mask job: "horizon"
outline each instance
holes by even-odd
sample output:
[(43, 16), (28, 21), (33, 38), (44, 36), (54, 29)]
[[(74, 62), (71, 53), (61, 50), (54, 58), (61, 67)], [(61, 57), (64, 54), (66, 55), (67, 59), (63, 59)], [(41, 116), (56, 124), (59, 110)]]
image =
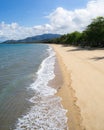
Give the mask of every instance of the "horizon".
[(23, 1), (17, 0), (9, 0), (11, 1), (5, 0), (0, 0), (1, 4), (0, 5), (0, 41), (10, 40), (13, 39), (17, 40), (20, 39), (24, 39), (24, 38), (38, 35), (51, 33), (54, 34), (63, 34), (70, 33), (74, 31), (83, 31), (93, 18), (95, 18), (98, 16), (104, 16), (104, 1), (102, 0), (82, 0), (78, 1), (72, 0), (74, 1), (64, 0), (60, 1), (58, 0), (54, 0), (49, 2), (48, 0), (34, 0), (21, 0)]

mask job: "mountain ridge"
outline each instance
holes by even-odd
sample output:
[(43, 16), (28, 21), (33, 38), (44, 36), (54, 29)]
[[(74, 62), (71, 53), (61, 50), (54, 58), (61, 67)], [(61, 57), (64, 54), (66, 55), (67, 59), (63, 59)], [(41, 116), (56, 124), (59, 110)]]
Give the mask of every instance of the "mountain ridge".
[(36, 42), (40, 43), (38, 42), (43, 42), (47, 41), (51, 39), (58, 38), (62, 35), (58, 34), (53, 34), (49, 33), (51, 34), (46, 34), (38, 35), (30, 37), (24, 38), (26, 39), (14, 40), (7, 40), (1, 43), (8, 43), (6, 44), (13, 43), (38, 43)]

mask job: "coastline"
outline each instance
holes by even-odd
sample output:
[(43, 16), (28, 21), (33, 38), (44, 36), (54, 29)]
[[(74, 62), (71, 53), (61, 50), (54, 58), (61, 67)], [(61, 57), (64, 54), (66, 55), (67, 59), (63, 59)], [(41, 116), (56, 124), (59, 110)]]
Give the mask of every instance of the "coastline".
[[(50, 82), (48, 83), (52, 85), (50, 86), (56, 86), (57, 91), (56, 95), (62, 98), (62, 102), (61, 100), (62, 105), (67, 111), (66, 115), (68, 119), (67, 124), (69, 129), (72, 130), (81, 130), (83, 129), (81, 125), (81, 120), (82, 120), (80, 115), (80, 111), (77, 105), (76, 104), (76, 100), (75, 93), (71, 86), (71, 77), (70, 72), (68, 72), (66, 67), (62, 60), (61, 56), (60, 56), (55, 48), (55, 45), (51, 45), (51, 46), (54, 50), (56, 52), (56, 56), (55, 71), (55, 75), (56, 75), (54, 79)], [(58, 86), (60, 87), (57, 87)]]
[(57, 56), (55, 60), (55, 63), (54, 67), (55, 65), (54, 72), (55, 76), (54, 79), (50, 80), (48, 84), (50, 84), (48, 85), (54, 88), (58, 91), (60, 89), (64, 82), (61, 68), (60, 67)]
[(104, 67), (104, 62), (103, 58), (104, 50), (88, 50), (80, 49), (76, 47), (65, 47), (61, 45), (52, 44), (53, 49), (55, 50), (59, 65), (60, 66), (63, 78), (63, 84), (59, 90), (58, 91), (57, 95), (61, 97), (62, 99), (62, 104), (64, 108), (68, 110), (67, 114), (68, 120), (68, 126), (70, 130), (104, 130), (104, 122), (103, 124), (104, 118), (103, 114), (104, 112), (104, 107), (103, 103), (104, 99), (104, 88), (103, 90), (104, 84), (104, 72), (103, 65)]

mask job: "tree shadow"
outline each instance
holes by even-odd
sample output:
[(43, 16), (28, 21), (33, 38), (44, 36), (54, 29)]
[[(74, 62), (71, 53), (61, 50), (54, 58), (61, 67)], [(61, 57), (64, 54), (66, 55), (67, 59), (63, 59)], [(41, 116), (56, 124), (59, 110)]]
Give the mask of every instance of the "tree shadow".
[[(88, 50), (89, 51), (93, 49), (89, 47), (77, 47), (69, 50), (67, 51), (69, 52), (80, 51), (84, 51)], [(76, 46), (71, 46), (74, 47)]]
[(104, 56), (100, 57), (94, 57), (89, 59), (94, 60), (96, 61), (99, 60), (104, 60)]
[(104, 50), (104, 47), (99, 48), (101, 47), (97, 48), (99, 47), (95, 47), (83, 46), (85, 47), (81, 46), (68, 46), (62, 45), (62, 47), (76, 47), (67, 51), (69, 52), (80, 51), (87, 51), (85, 50), (89, 51), (102, 50)]
[(71, 49), (67, 51), (69, 52), (80, 51), (84, 51), (86, 49), (80, 48), (74, 48), (76, 49)]

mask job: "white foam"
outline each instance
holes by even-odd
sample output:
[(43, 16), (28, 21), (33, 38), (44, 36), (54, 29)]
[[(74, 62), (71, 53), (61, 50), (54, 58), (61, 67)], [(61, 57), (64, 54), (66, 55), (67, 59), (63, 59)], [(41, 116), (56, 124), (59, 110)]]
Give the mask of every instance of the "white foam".
[(60, 102), (61, 102), (61, 98), (58, 97), (54, 95), (57, 92), (56, 89), (52, 88), (49, 85), (48, 87), (48, 82), (54, 78), (55, 77), (54, 72), (55, 56), (55, 52), (51, 49), (53, 48), (49, 48), (48, 51), (49, 55), (42, 63), (38, 72), (37, 73), (37, 78), (33, 84), (31, 85), (31, 89), (33, 89), (34, 93), (34, 97), (29, 100), (33, 103), (34, 103), (34, 106), (31, 108), (29, 112), (24, 115), (23, 117), (19, 118), (16, 125), (16, 129), (14, 130), (66, 130), (67, 128), (67, 121), (66, 112), (68, 112), (64, 109), (63, 108)]
[(31, 85), (31, 88), (37, 91), (43, 95), (47, 96), (52, 95), (53, 95), (57, 92), (56, 91), (55, 89), (48, 86), (47, 85), (49, 81), (50, 80), (51, 80), (55, 77), (54, 72), (55, 57), (55, 52), (51, 49), (53, 48), (49, 48), (48, 50), (49, 56), (50, 57), (48, 57), (43, 61), (39, 70), (37, 73), (37, 78), (35, 82)]

